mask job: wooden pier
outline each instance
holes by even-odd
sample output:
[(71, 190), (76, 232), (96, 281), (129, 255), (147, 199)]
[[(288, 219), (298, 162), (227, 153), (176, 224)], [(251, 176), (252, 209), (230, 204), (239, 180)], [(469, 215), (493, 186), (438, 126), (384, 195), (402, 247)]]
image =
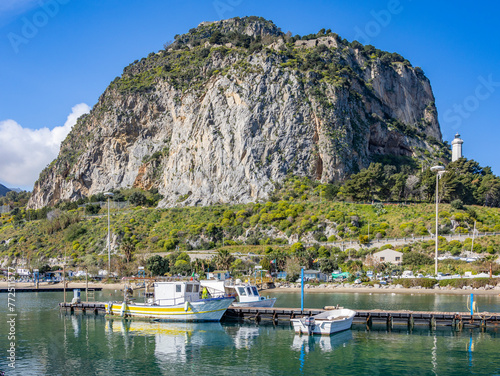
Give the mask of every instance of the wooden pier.
[[(373, 325), (384, 325), (391, 328), (397, 325), (413, 328), (415, 326), (426, 326), (432, 329), (438, 327), (446, 326), (455, 328), (459, 330), (469, 327), (477, 327), (482, 328), (491, 327), (500, 328), (500, 313), (489, 313), (485, 312), (472, 315), (470, 313), (417, 311), (365, 310), (357, 310), (352, 324), (361, 324), (370, 327)], [(293, 318), (298, 318), (306, 316), (311, 316), (325, 311), (322, 309), (304, 309), (304, 311), (294, 308), (251, 308), (231, 307), (226, 311), (225, 319), (250, 320), (258, 322), (262, 320), (270, 320), (274, 322), (283, 321), (288, 321)]]
[[(437, 327), (449, 327), (459, 330), (466, 328), (500, 328), (500, 313), (489, 313), (485, 312), (472, 315), (470, 313), (415, 311), (377, 310), (357, 310), (352, 324), (365, 325), (369, 328), (375, 325), (383, 325), (390, 329), (396, 326), (406, 326), (410, 328), (417, 326), (433, 329)], [(267, 321), (275, 323), (286, 322), (293, 318), (298, 318), (315, 315), (325, 311), (324, 309), (306, 309), (302, 311), (297, 308), (263, 308), (257, 307), (247, 308), (230, 306), (222, 320), (243, 320), (256, 322)], [(91, 314), (105, 313), (104, 303), (98, 302), (82, 302), (77, 304), (65, 303), (59, 303), (60, 308), (68, 312), (73, 313), (78, 311)]]
[(77, 311), (84, 313), (92, 313), (97, 315), (99, 313), (105, 313), (105, 303), (99, 302), (83, 302), (79, 303), (74, 303), (76, 304), (68, 303), (59, 303), (60, 310), (64, 309), (66, 313), (67, 312), (73, 313)]
[[(66, 289), (66, 292), (71, 292), (76, 288), (68, 288), (64, 289), (63, 287), (51, 288), (52, 287), (45, 288), (27, 287), (25, 288), (15, 288), (15, 293), (26, 292), (64, 292)], [(9, 292), (7, 288), (0, 288), (0, 293), (5, 293)], [(103, 290), (99, 287), (94, 288), (93, 286), (93, 288), (88, 290), (99, 291)], [(86, 288), (79, 288), (80, 290), (84, 292)]]

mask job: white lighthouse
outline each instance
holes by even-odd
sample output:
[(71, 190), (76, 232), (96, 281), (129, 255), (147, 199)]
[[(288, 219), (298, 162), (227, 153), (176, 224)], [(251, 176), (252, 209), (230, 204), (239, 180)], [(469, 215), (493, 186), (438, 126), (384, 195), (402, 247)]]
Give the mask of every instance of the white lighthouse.
[(462, 157), (462, 147), (463, 141), (464, 140), (460, 139), (460, 135), (458, 133), (455, 135), (455, 139), (452, 142), (452, 163)]

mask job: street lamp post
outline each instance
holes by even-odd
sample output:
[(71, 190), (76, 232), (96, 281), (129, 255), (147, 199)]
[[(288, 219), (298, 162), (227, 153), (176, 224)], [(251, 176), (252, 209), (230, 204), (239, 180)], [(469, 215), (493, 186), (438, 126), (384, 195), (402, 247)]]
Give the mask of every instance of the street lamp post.
[(435, 233), (435, 274), (437, 278), (438, 272), (438, 205), (439, 201), (438, 190), (438, 184), (440, 176), (445, 172), (445, 168), (442, 166), (437, 165), (439, 166), (434, 166), (430, 168), (431, 171), (436, 172), (436, 207), (435, 224), (436, 228)]
[(103, 194), (105, 195), (103, 196), (107, 196), (108, 206), (108, 235), (107, 239), (108, 257), (108, 278), (109, 278), (111, 274), (111, 270), (110, 255), (111, 254), (110, 249), (110, 197), (114, 196), (115, 195), (111, 192), (107, 192)]

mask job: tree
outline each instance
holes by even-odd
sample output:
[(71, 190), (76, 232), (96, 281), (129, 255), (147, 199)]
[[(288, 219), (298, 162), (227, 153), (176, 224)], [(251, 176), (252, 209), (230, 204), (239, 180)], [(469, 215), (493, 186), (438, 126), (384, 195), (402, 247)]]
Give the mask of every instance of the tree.
[(98, 214), (101, 208), (99, 204), (89, 204), (85, 206), (85, 210), (86, 214), (90, 215), (94, 215)]
[(223, 270), (229, 270), (229, 269), (231, 265), (234, 260), (234, 258), (229, 251), (224, 249), (220, 249), (215, 257), (214, 256), (214, 261), (218, 269)]
[(285, 268), (287, 275), (286, 277), (287, 281), (294, 281), (298, 278), (300, 274), (301, 268), (299, 260), (295, 257), (292, 257), (287, 260)]
[(380, 199), (386, 199), (388, 196), (388, 192), (389, 182), (385, 180), (384, 169), (381, 163), (372, 163), (367, 169), (363, 170), (357, 174), (351, 176), (351, 178), (344, 183), (339, 192), (344, 196), (352, 198), (355, 201), (364, 201), (373, 200), (377, 197)]
[(321, 259), (319, 265), (320, 263), (320, 271), (323, 273), (332, 273), (334, 269), (335, 270), (338, 269), (338, 265), (336, 261), (331, 259)]
[(432, 258), (422, 253), (416, 252), (411, 252), (404, 254), (403, 259), (403, 263), (402, 261), (403, 266), (415, 267), (419, 267), (421, 265), (431, 265), (433, 262)]
[(409, 175), (406, 180), (405, 185), (404, 192), (405, 198), (406, 200), (411, 196), (409, 195), (414, 196), (417, 194), (416, 187), (417, 187), (420, 180), (416, 175)]
[(129, 202), (133, 205), (138, 206), (142, 206), (146, 204), (147, 203), (147, 199), (146, 197), (143, 193), (139, 192), (134, 192), (129, 198)]
[(175, 263), (173, 268), (172, 271), (173, 273), (184, 274), (185, 274), (191, 270), (191, 267), (190, 262), (187, 261), (183, 259), (178, 259)]
[(168, 272), (168, 264), (165, 259), (158, 255), (157, 255), (150, 257), (146, 262), (146, 269), (150, 271), (154, 276), (161, 276)]
[(136, 246), (134, 240), (129, 237), (124, 237), (121, 244), (121, 249), (123, 252), (125, 256), (126, 263), (130, 263), (132, 260), (133, 256), (135, 252), (135, 248)]

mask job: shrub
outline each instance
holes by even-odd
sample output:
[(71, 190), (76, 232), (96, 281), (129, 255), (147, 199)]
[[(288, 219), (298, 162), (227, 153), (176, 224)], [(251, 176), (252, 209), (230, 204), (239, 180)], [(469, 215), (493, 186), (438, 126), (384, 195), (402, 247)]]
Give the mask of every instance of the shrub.
[(65, 240), (69, 242), (72, 242), (82, 235), (83, 235), (87, 232), (86, 228), (83, 227), (79, 224), (72, 224), (67, 228), (65, 236)]
[(476, 288), (483, 287), (487, 285), (494, 285), (498, 282), (496, 280), (487, 278), (475, 278), (473, 279), (448, 279), (439, 281), (439, 285), (443, 287), (448, 286), (457, 288), (461, 288), (465, 286), (470, 286)]
[(408, 288), (420, 286), (426, 288), (433, 288), (437, 282), (437, 280), (435, 279), (426, 278), (408, 279), (404, 278), (406, 279), (400, 279), (394, 280), (394, 283), (402, 285), (404, 288)]
[(463, 208), (463, 201), (459, 199), (458, 199), (451, 201), (451, 207), (457, 210), (462, 210)]
[(101, 208), (99, 204), (90, 204), (86, 206), (85, 209), (86, 214), (90, 215), (94, 215), (98, 214)]

